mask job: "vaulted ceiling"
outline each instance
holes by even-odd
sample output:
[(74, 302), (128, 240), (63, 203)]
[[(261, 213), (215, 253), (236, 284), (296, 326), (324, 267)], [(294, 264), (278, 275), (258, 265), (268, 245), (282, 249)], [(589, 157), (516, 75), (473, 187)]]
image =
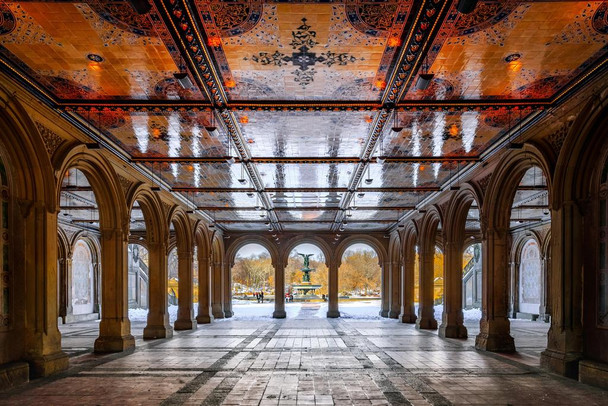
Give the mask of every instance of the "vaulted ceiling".
[[(400, 218), (428, 196), (455, 179), (460, 170), (477, 161), (510, 131), (566, 97), (606, 65), (608, 49), (608, 1), (480, 1), (472, 14), (459, 14), (456, 1), (432, 0), (386, 1), (155, 0), (149, 13), (139, 16), (126, 1), (56, 1), (0, 2), (0, 66), (48, 104), (63, 111), (65, 117), (150, 174), (164, 188), (180, 194), (228, 231), (263, 231), (269, 228), (279, 231), (383, 231), (392, 228)], [(415, 90), (419, 73), (433, 72), (434, 78), (427, 90)], [(185, 71), (192, 85), (181, 86), (173, 74)]]

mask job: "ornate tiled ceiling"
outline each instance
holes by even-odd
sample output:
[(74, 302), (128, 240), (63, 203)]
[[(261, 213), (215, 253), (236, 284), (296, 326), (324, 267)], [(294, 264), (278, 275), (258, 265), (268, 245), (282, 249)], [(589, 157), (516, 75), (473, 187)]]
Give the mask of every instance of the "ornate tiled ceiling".
[[(605, 67), (608, 53), (608, 2), (542, 1), (479, 1), (473, 14), (463, 15), (456, 11), (457, 0), (354, 0), (342, 1), (232, 0), (154, 0), (149, 14), (137, 15), (126, 1), (61, 1), (0, 2), (0, 67), (22, 83), (38, 97), (101, 136), (100, 142), (113, 144), (137, 166), (160, 178), (162, 186), (180, 194), (228, 231), (265, 231), (270, 226), (276, 231), (387, 231), (398, 219), (444, 185), (525, 120), (570, 95), (572, 90)], [(513, 218), (542, 218), (544, 198), (526, 175), (515, 197)], [(435, 75), (428, 90), (416, 90), (417, 74), (428, 71)], [(183, 71), (193, 84), (181, 86), (173, 75)]]

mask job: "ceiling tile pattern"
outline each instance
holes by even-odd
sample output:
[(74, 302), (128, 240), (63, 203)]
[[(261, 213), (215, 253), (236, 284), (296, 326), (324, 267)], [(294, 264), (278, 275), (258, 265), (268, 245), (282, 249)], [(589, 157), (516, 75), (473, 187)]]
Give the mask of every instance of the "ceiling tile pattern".
[(403, 1), (350, 1), (345, 4), (319, 2), (313, 5), (290, 2), (265, 3), (260, 1), (221, 2), (217, 1), (196, 1), (200, 16), (230, 97), (234, 100), (313, 100), (317, 99), (336, 100), (378, 100), (385, 85), (389, 67), (398, 50), (396, 39), (401, 37), (413, 0)]
[[(456, 10), (457, 1), (435, 0), (302, 0), (154, 0), (151, 13), (140, 17), (125, 1), (59, 1), (39, 2), (0, 2), (0, 69), (23, 83), (35, 94), (98, 131), (133, 159), (193, 204), (207, 210), (207, 215), (228, 231), (267, 232), (269, 218), (275, 231), (388, 231), (406, 213), (455, 177), (467, 159), (476, 159), (519, 125), (522, 120), (541, 111), (536, 100), (551, 103), (608, 60), (608, 1), (480, 1), (472, 15), (460, 15)], [(515, 194), (511, 219), (514, 227), (523, 227), (529, 219), (545, 218), (547, 195), (543, 177), (528, 170)], [(417, 74), (428, 70), (436, 76), (427, 90), (415, 90)], [(62, 206), (79, 199), (85, 201), (93, 192), (83, 190), (62, 195)], [(181, 87), (172, 75), (180, 70), (186, 72), (194, 85)], [(467, 228), (478, 229), (475, 209), (470, 210)], [(481, 105), (488, 100), (497, 105), (491, 108)], [(73, 208), (70, 215), (87, 217)], [(460, 107), (444, 107), (447, 100)]]
[(3, 14), (15, 22), (10, 32), (1, 33), (0, 54), (30, 75), (58, 99), (202, 99), (202, 93), (194, 87), (185, 91), (173, 80), (173, 74), (179, 70), (179, 55), (170, 36), (158, 17), (137, 15), (126, 2), (93, 0), (89, 2), (38, 2), (2, 3)]
[(540, 99), (551, 98), (591, 65), (606, 58), (608, 54), (608, 23), (606, 16), (608, 5), (605, 1), (585, 2), (577, 1), (541, 2), (508, 0), (481, 2), (470, 16), (459, 15), (455, 9), (456, 1), (448, 20), (453, 19), (454, 23), (443, 25), (429, 53), (429, 71), (436, 75), (434, 86), (424, 92), (411, 87), (405, 98), (412, 100), (427, 98), (443, 100), (454, 99), (529, 99)]

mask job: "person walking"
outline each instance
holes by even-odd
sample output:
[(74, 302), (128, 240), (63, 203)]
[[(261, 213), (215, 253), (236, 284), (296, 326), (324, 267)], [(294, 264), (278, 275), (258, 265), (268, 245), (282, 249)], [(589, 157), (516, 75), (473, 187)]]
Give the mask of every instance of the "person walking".
[(261, 304), (262, 303), (263, 303), (264, 298), (264, 294), (262, 290), (260, 293)]

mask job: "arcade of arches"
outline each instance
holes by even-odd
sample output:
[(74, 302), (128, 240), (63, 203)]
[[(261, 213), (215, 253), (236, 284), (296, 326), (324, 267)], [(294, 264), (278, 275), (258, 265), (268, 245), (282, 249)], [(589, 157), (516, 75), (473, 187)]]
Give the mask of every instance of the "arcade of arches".
[[(387, 404), (524, 403), (537, 387), (555, 403), (608, 402), (608, 25), (608, 2), (478, 2), (472, 14), (461, 13), (457, 1), (318, 2), (153, 1), (108, 1), (0, 2), (0, 389), (0, 402), (80, 403), (68, 394), (73, 381), (117, 391), (112, 403), (124, 403), (138, 392), (121, 380), (137, 379), (153, 396), (143, 403), (237, 403), (244, 394), (264, 404), (286, 400), (297, 402)], [(233, 269), (239, 250), (252, 243), (264, 248), (272, 267), (272, 314), (257, 321), (239, 319), (233, 308)], [(343, 317), (339, 273), (347, 249), (363, 243), (376, 253), (380, 313), (365, 320)], [(322, 253), (324, 316), (307, 319), (306, 304), (295, 318), (289, 311), (290, 286), (285, 277), (290, 254), (300, 244), (312, 244)], [(476, 392), (485, 382), (499, 387), (490, 398)], [(277, 393), (252, 390), (260, 378)], [(129, 309), (146, 309), (141, 320), (129, 320)], [(151, 6), (139, 15), (128, 3)], [(150, 369), (150, 380), (138, 372), (136, 364)], [(428, 87), (420, 83), (428, 72), (434, 74)], [(472, 393), (453, 392), (461, 385)], [(473, 322), (464, 315), (477, 311)]]

